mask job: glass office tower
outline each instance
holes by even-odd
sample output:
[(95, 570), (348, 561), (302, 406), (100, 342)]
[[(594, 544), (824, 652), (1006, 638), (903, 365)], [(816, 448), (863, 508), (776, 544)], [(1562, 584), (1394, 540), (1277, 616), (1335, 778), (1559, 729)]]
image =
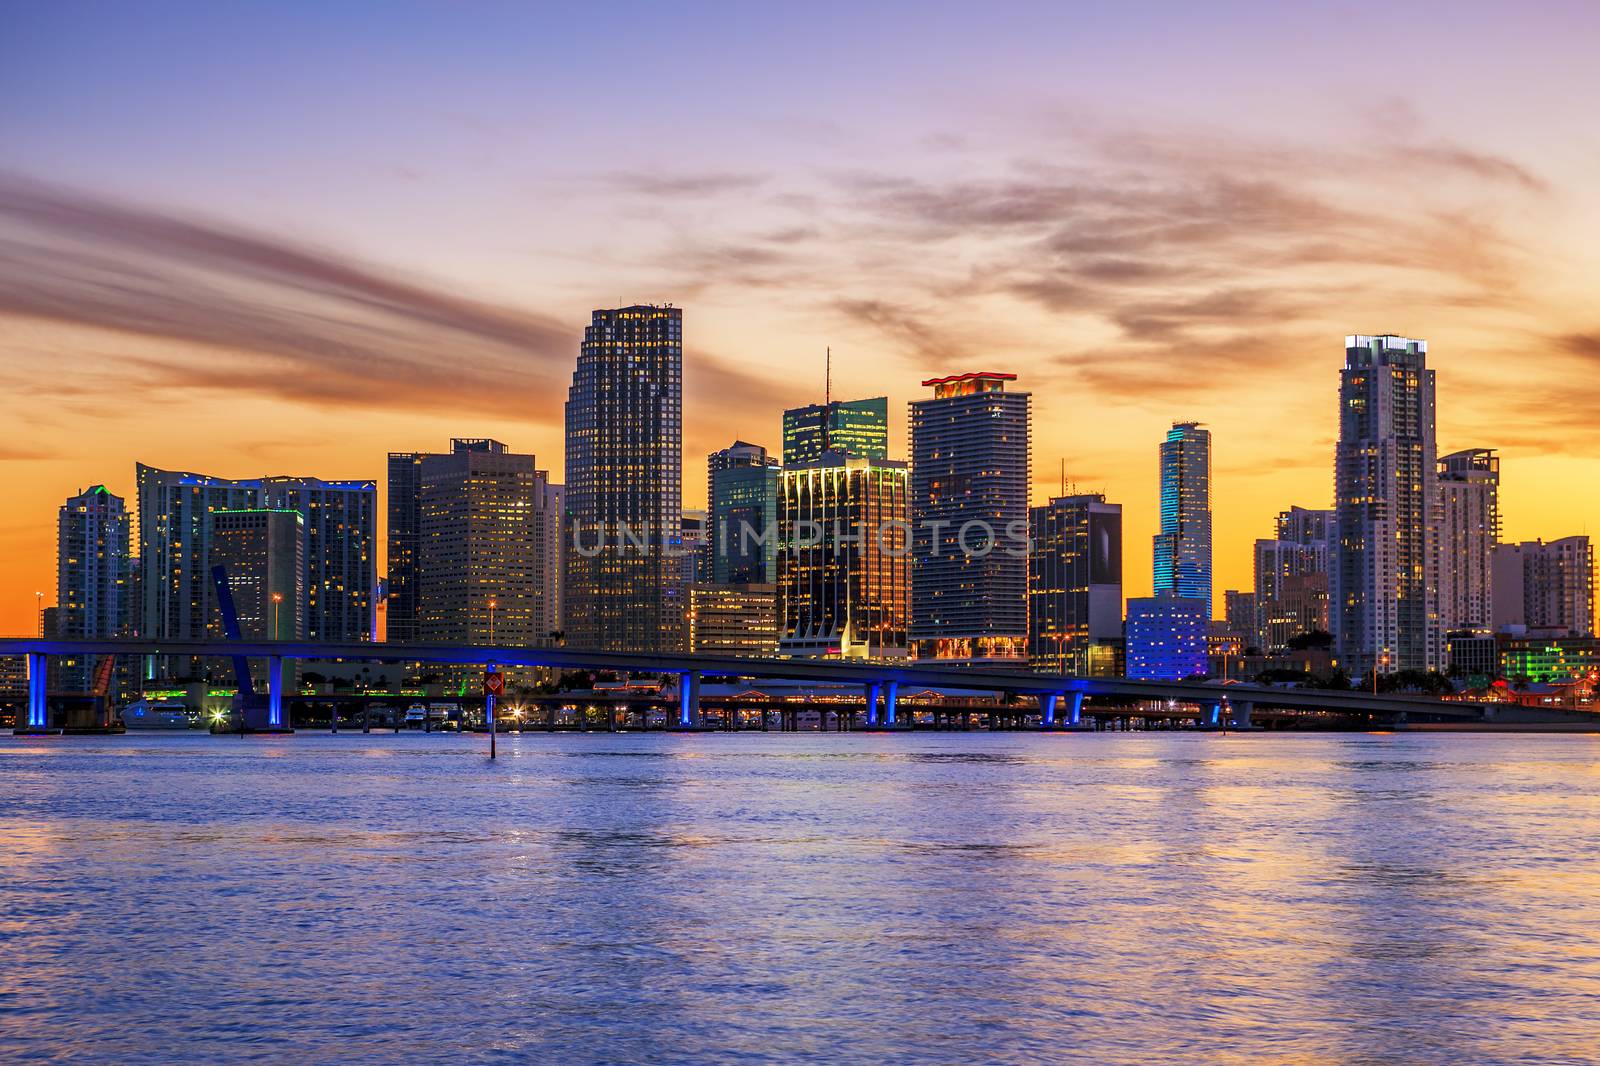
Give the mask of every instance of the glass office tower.
[(682, 563), (682, 311), (670, 306), (636, 305), (595, 311), (584, 336), (565, 409), (566, 469), (566, 635), (569, 646), (596, 650), (679, 651), (686, 645), (687, 606)]

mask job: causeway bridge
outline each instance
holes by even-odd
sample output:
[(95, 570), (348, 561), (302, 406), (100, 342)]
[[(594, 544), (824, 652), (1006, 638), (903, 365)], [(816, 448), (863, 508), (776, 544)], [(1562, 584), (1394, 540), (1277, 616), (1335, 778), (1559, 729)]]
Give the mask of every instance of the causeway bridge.
[(862, 686), (867, 727), (892, 729), (902, 724), (897, 707), (900, 692), (930, 689), (1004, 694), (1036, 701), (1042, 728), (1078, 726), (1086, 704), (1128, 706), (1154, 701), (1172, 701), (1198, 707), (1201, 724), (1239, 729), (1251, 728), (1254, 710), (1268, 708), (1362, 716), (1389, 722), (1473, 723), (1492, 720), (1499, 705), (1442, 701), (1424, 696), (1358, 691), (1291, 688), (1245, 683), (1143, 681), (966, 668), (911, 660), (900, 662), (791, 658), (747, 658), (685, 653), (606, 652), (565, 647), (226, 640), (166, 641), (139, 639), (55, 639), (38, 637), (0, 639), (0, 655), (26, 657), (29, 678), (26, 716), (17, 722), (18, 733), (50, 731), (46, 672), (49, 657), (121, 655), (265, 659), (268, 692), (244, 707), (246, 730), (287, 731), (283, 666), (287, 660), (334, 660), (609, 671), (625, 674), (677, 676), (676, 720), (680, 728), (696, 728), (700, 722), (700, 683), (706, 678), (742, 678)]

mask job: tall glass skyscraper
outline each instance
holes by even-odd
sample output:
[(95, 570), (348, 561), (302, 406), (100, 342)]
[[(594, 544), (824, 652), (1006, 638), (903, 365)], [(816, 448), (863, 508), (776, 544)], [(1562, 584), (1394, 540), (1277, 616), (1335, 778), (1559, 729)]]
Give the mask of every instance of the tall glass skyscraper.
[(1440, 668), (1443, 651), (1437, 604), (1437, 554), (1433, 542), (1436, 493), (1435, 394), (1434, 372), (1426, 367), (1427, 341), (1390, 335), (1348, 335), (1340, 387), (1340, 427), (1335, 466), (1335, 502), (1338, 536), (1330, 590), (1331, 617), (1340, 664), (1350, 673)]
[(778, 490), (781, 471), (776, 457), (770, 457), (764, 447), (738, 440), (728, 448), (712, 453), (708, 460), (712, 578), (715, 583), (773, 583), (776, 579), (776, 534)]
[[(47, 634), (73, 640), (127, 636), (133, 616), (130, 547), (130, 519), (123, 500), (98, 484), (66, 500), (59, 509), (56, 632)], [(57, 687), (74, 693), (88, 690), (95, 663), (93, 658), (60, 657), (57, 662)]]
[(913, 527), (911, 640), (916, 657), (972, 663), (1020, 663), (1026, 659), (1028, 627), (1028, 499), (1030, 483), (1030, 393), (1005, 391), (1005, 383), (1017, 377), (1008, 373), (969, 373), (925, 380), (934, 396), (910, 404), (911, 512)]
[(682, 309), (665, 306), (637, 305), (596, 311), (586, 329), (565, 410), (567, 528), (566, 635), (570, 646), (600, 650), (677, 651), (685, 647), (687, 601), (682, 575)]
[(1210, 500), (1211, 444), (1209, 432), (1193, 421), (1173, 424), (1159, 450), (1160, 482), (1160, 532), (1154, 537), (1154, 593), (1173, 595), (1203, 603), (1209, 618), (1212, 605), (1212, 519)]
[(786, 410), (783, 419), (783, 466), (795, 466), (819, 461), (825, 451), (849, 457), (883, 460), (888, 458), (888, 397), (841, 401)]

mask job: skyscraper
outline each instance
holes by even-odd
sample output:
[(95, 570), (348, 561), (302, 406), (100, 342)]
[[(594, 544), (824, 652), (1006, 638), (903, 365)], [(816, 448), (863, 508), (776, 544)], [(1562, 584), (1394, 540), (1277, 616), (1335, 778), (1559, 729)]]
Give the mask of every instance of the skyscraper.
[(712, 453), (708, 461), (709, 493), (713, 557), (712, 580), (717, 583), (774, 583), (777, 570), (775, 533), (780, 469), (776, 458), (769, 456), (764, 447), (737, 440), (728, 448)]
[(1276, 538), (1256, 540), (1254, 547), (1254, 582), (1258, 645), (1267, 655), (1282, 655), (1288, 651), (1288, 641), (1297, 636), (1315, 632), (1330, 632), (1328, 605), (1328, 583), (1336, 525), (1335, 511), (1294, 506), (1276, 517)]
[(1160, 531), (1154, 538), (1154, 593), (1169, 594), (1202, 602), (1209, 616), (1212, 606), (1212, 519), (1210, 503), (1210, 433), (1195, 422), (1174, 423), (1159, 449), (1160, 485)]
[(888, 401), (886, 396), (858, 400), (838, 401), (786, 410), (783, 417), (783, 466), (792, 466), (817, 462), (826, 451), (849, 457), (883, 460), (888, 459)]
[(1031, 509), (1031, 540), (1029, 592), (1029, 658), (1032, 669), (1054, 673), (1088, 674), (1096, 671), (1096, 652), (1122, 638), (1122, 505), (1107, 503), (1103, 494), (1060, 496)]
[(417, 605), (417, 638), (426, 643), (488, 643), (522, 646), (548, 643), (546, 503), (547, 472), (538, 469), (534, 455), (513, 453), (500, 441), (484, 439), (454, 439), (449, 454), (423, 455), (418, 470), (418, 546), (415, 582)]
[(427, 453), (389, 453), (387, 460), (387, 572), (385, 582), (386, 641), (401, 643), (416, 642), (419, 630), (418, 590), (417, 586), (420, 542), (420, 470)]
[(538, 627), (539, 631), (550, 635), (553, 642), (564, 642), (565, 608), (565, 559), (563, 533), (565, 514), (565, 486), (548, 484), (544, 485), (543, 516), (543, 606), (544, 616)]
[(686, 590), (681, 579), (682, 405), (682, 313), (678, 308), (638, 305), (611, 310), (596, 310), (585, 333), (566, 406), (567, 610), (567, 641), (573, 646), (601, 650), (676, 651), (686, 644)]
[(1493, 623), (1496, 630), (1523, 628), (1541, 635), (1582, 637), (1594, 634), (1595, 582), (1593, 547), (1588, 536), (1574, 536), (1547, 542), (1540, 540), (1498, 546), (1494, 554), (1493, 599)]
[(1488, 630), (1493, 620), (1493, 560), (1500, 533), (1498, 505), (1499, 460), (1494, 450), (1473, 448), (1439, 458), (1437, 469), (1438, 503), (1435, 538), (1438, 555), (1438, 611), (1443, 631)]
[(679, 558), (681, 579), (685, 586), (711, 580), (713, 564), (713, 535), (709, 510), (684, 508), (681, 513), (681, 544)]
[(905, 463), (842, 456), (830, 451), (818, 462), (784, 469), (780, 494), (778, 611), (780, 650), (787, 655), (822, 657), (901, 658), (907, 656), (910, 606), (910, 541), (907, 504), (908, 476)]
[(165, 471), (137, 463), (141, 586), (140, 635), (155, 639), (204, 640), (210, 623), (211, 512), (262, 509), (293, 510), (301, 515), (302, 557), (305, 567), (302, 622), (306, 639), (343, 643), (372, 640), (375, 621), (373, 599), (375, 591), (376, 485), (370, 481), (325, 481), (314, 478), (274, 477), (250, 480), (230, 480), (185, 472)]
[(916, 656), (974, 663), (1023, 661), (1027, 655), (1028, 497), (1030, 482), (1030, 393), (1005, 391), (1005, 383), (1017, 379), (1013, 373), (965, 373), (923, 381), (934, 396), (910, 404), (911, 495), (910, 506), (913, 529), (911, 642)]
[[(128, 635), (134, 612), (130, 597), (129, 516), (123, 500), (98, 484), (63, 502), (58, 514), (57, 607), (55, 636), (70, 639), (108, 638)], [(88, 690), (94, 670), (94, 658), (60, 657), (57, 663), (57, 684), (66, 691), (79, 692)]]
[[(294, 510), (251, 509), (213, 511), (210, 516), (211, 530), (210, 564), (224, 567), (242, 640), (293, 640), (304, 638), (305, 586), (307, 569), (303, 555), (305, 542), (303, 516)], [(218, 610), (208, 610), (211, 638), (222, 639), (226, 636)]]
[(305, 565), (303, 629), (306, 640), (343, 643), (367, 641), (375, 638), (376, 550), (377, 526), (375, 481), (327, 482), (315, 478), (267, 477), (260, 479), (260, 508), (295, 511), (301, 515), (302, 553)]
[(1340, 427), (1335, 466), (1335, 504), (1338, 538), (1330, 588), (1331, 616), (1340, 663), (1351, 673), (1439, 668), (1442, 664), (1442, 637), (1437, 608), (1437, 554), (1433, 545), (1436, 465), (1434, 372), (1426, 367), (1427, 341), (1390, 335), (1346, 337), (1346, 363), (1341, 373)]

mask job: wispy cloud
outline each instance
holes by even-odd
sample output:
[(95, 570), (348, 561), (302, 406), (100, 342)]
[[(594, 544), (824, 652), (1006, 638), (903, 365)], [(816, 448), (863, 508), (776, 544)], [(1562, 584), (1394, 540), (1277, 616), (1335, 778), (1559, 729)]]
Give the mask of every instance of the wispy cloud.
[[(530, 422), (559, 418), (560, 406), (547, 400), (563, 390), (577, 351), (581, 323), (475, 300), (420, 281), (405, 279), (345, 256), (220, 223), (122, 204), (13, 177), (0, 178), (0, 313), (184, 342), (189, 354), (125, 356), (118, 361), (118, 388), (137, 390), (204, 389), (271, 397), (303, 405), (436, 411), (481, 409), (484, 397), (538, 396), (523, 409)], [(760, 387), (753, 377), (703, 358), (696, 370), (721, 389), (748, 398)], [(37, 377), (34, 381), (60, 395), (74, 386)]]

